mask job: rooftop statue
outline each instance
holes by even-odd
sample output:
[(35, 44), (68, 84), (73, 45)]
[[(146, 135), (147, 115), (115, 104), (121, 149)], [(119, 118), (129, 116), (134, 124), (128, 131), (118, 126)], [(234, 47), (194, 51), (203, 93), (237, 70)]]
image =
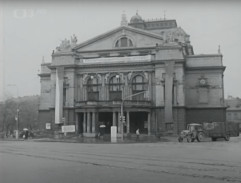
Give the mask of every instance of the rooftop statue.
[(56, 47), (57, 52), (58, 51), (62, 51), (67, 50), (70, 48), (70, 41), (65, 38), (65, 39), (61, 41), (60, 46)]
[(78, 40), (77, 39), (76, 35), (74, 33), (72, 37), (71, 35), (71, 46), (75, 46)]
[(72, 35), (70, 40), (67, 40), (65, 37), (65, 39), (61, 41), (60, 46), (56, 47), (56, 50), (59, 51), (66, 51), (72, 49), (70, 48), (76, 46), (77, 42), (77, 38), (74, 33), (73, 36)]
[(165, 41), (170, 43), (171, 42), (180, 42), (184, 43), (189, 42), (189, 35), (186, 34), (184, 30), (180, 27), (177, 28), (173, 29), (172, 29), (165, 32), (165, 38), (164, 36)]

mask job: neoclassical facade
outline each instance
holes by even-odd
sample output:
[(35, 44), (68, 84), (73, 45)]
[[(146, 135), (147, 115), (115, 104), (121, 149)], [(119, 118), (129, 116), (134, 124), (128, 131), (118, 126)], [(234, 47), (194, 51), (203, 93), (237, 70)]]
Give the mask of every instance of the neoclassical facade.
[[(110, 126), (116, 126), (119, 134), (123, 126), (124, 134), (133, 133), (139, 128), (141, 134), (154, 135), (163, 131), (177, 133), (184, 129), (188, 123), (214, 121), (225, 121), (224, 89), (223, 76), (225, 68), (222, 63), (222, 54), (195, 55), (188, 35), (182, 28), (177, 26), (176, 20), (161, 19), (157, 20), (144, 20), (136, 13), (128, 23), (124, 14), (122, 17), (121, 26), (99, 35), (78, 45), (76, 36), (71, 37), (71, 41), (66, 39), (52, 52), (52, 63), (42, 63), (40, 76), (41, 84), (41, 97), (39, 109), (39, 122), (44, 129), (46, 123), (51, 123), (53, 130), (62, 125), (76, 125), (76, 134), (82, 134), (86, 136), (93, 136), (98, 133), (100, 124), (106, 124), (106, 133), (110, 133)], [(122, 103), (125, 122), (122, 127), (120, 119)]]

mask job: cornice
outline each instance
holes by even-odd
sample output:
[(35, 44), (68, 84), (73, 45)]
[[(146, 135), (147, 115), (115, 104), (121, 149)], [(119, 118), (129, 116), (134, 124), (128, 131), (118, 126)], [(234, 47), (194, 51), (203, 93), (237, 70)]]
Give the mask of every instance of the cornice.
[(191, 106), (186, 106), (187, 111), (188, 110), (192, 109), (193, 110), (199, 110), (206, 109), (204, 110), (213, 109), (225, 109), (226, 111), (227, 107), (223, 106), (218, 106), (220, 107), (216, 106), (217, 107), (213, 106), (215, 107), (206, 106), (208, 107), (202, 106), (204, 107), (198, 106), (197, 107)]
[(50, 69), (55, 69), (59, 67), (70, 68), (76, 68), (77, 64), (69, 64), (67, 65), (52, 65), (47, 67)]
[(162, 45), (155, 46), (141, 47), (128, 47), (124, 48), (126, 47), (121, 48), (121, 47), (109, 49), (105, 49), (91, 50), (76, 51), (77, 54), (84, 53), (98, 53), (119, 52), (136, 51), (147, 50), (151, 51), (166, 50), (171, 50), (180, 49), (183, 47), (179, 45), (162, 44)]
[(58, 51), (60, 52), (56, 52), (52, 54), (52, 57), (67, 56), (77, 56), (75, 52), (71, 51)]
[(223, 57), (223, 55), (221, 54), (201, 54), (197, 55), (186, 55), (186, 58), (197, 58), (210, 57)]
[(51, 73), (40, 73), (42, 74), (38, 74), (38, 76), (43, 77), (50, 77), (51, 75)]
[(44, 111), (50, 111), (52, 109), (49, 108), (47, 109), (38, 109), (39, 112)]
[(225, 71), (226, 67), (224, 66), (203, 66), (201, 67), (185, 67), (185, 70), (188, 71), (205, 70), (220, 70)]
[(175, 61), (175, 63), (184, 63), (185, 61), (185, 59), (165, 59), (163, 60), (152, 60), (151, 63), (156, 64), (161, 64), (159, 63), (164, 64), (167, 62), (171, 61)]
[(49, 63), (41, 63), (41, 66), (46, 66), (51, 65), (51, 62), (47, 62)]
[(127, 63), (119, 63), (103, 64), (86, 64), (86, 65), (84, 64), (76, 66), (79, 68), (79, 67), (84, 68), (94, 68), (98, 67), (96, 68), (101, 67), (112, 67), (127, 66), (143, 66), (152, 65), (152, 63), (150, 62), (131, 62)]
[(106, 67), (111, 67), (128, 66), (141, 66), (152, 65), (152, 63), (150, 62), (135, 62), (131, 63), (119, 63), (103, 64), (82, 64), (78, 65), (76, 64), (72, 65), (68, 65), (54, 66), (49, 66), (49, 69), (56, 69), (57, 67), (72, 68), (91, 68), (95, 69), (93, 68)]
[(185, 62), (185, 60), (183, 59), (174, 59), (176, 60), (171, 59), (169, 60), (153, 60), (146, 62), (137, 62), (119, 63), (105, 63), (87, 64), (72, 64), (57, 66), (59, 65), (49, 65), (48, 68), (51, 69), (56, 69), (57, 67), (72, 68), (91, 68), (108, 67), (118, 67), (125, 66), (123, 67), (130, 66), (149, 66), (156, 67), (153, 65), (158, 64), (165, 64), (167, 62), (171, 61), (175, 61), (175, 63), (179, 63), (184, 64)]

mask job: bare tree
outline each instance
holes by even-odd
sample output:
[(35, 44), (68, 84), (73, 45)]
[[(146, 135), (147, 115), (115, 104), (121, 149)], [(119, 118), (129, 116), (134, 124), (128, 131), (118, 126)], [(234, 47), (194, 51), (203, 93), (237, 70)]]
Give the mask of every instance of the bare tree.
[(14, 130), (17, 129), (16, 122), (17, 109), (19, 109), (19, 130), (21, 130), (24, 128), (34, 129), (37, 128), (38, 110), (39, 96), (29, 96), (27, 97), (15, 98), (9, 99), (4, 102), (3, 101), (0, 105), (0, 127), (1, 131), (7, 133), (5, 134), (13, 133)]

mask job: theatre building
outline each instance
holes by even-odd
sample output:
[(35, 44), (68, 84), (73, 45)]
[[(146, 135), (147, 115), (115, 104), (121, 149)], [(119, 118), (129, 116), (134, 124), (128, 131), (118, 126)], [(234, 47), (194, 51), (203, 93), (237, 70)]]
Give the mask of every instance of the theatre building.
[[(195, 55), (194, 50), (190, 42), (190, 37), (182, 28), (178, 26), (176, 20), (168, 19), (143, 20), (140, 15), (136, 14), (128, 21), (123, 14), (120, 26), (81, 43), (77, 43), (77, 39), (74, 34), (70, 40), (65, 39), (53, 52), (51, 63), (42, 63), (40, 76), (41, 86), (41, 93), (39, 109), (39, 123), (43, 129), (47, 123), (54, 130), (60, 129), (60, 125), (75, 125), (77, 134), (82, 134), (86, 136), (94, 136), (98, 131), (101, 124), (106, 126), (106, 133), (110, 133), (110, 126), (117, 126), (117, 133), (122, 133), (122, 126), (125, 134), (134, 133), (139, 128), (141, 134), (154, 135), (163, 132), (177, 133), (184, 129), (188, 123), (199, 123), (211, 121), (225, 121), (224, 89), (223, 76), (225, 68), (222, 63), (222, 55), (218, 52), (214, 54)], [(123, 123), (120, 118), (122, 106), (125, 119)]]

